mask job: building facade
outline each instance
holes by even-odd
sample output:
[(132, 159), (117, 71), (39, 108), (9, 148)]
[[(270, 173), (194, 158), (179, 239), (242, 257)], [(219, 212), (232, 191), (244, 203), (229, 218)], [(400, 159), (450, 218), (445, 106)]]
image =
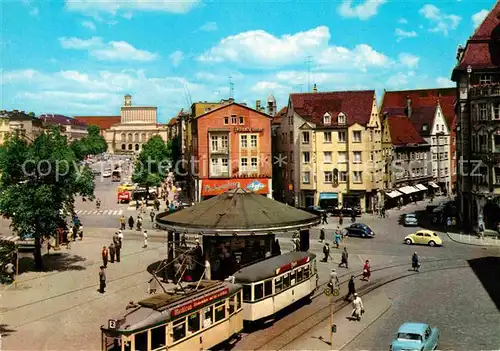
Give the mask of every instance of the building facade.
[(85, 122), (67, 116), (55, 114), (43, 114), (38, 117), (43, 123), (47, 127), (51, 127), (56, 126), (60, 128), (62, 134), (66, 136), (69, 142), (76, 140), (82, 139), (88, 135), (87, 126)]
[(146, 143), (152, 136), (157, 135), (161, 136), (166, 143), (168, 139), (168, 129), (167, 125), (158, 123), (157, 116), (157, 107), (141, 106), (132, 106), (132, 97), (129, 95), (125, 95), (124, 104), (121, 108), (121, 115), (120, 123), (113, 125), (104, 131), (104, 137), (108, 145), (108, 152), (114, 154), (121, 154), (138, 153), (142, 150), (142, 145)]
[(465, 47), (458, 47), (457, 64), (452, 73), (452, 80), (457, 83), (457, 124), (456, 128), (457, 138), (457, 180), (458, 198), (460, 218), (466, 229), (471, 230), (478, 230), (480, 226), (489, 229), (495, 229), (499, 221), (500, 205), (500, 1), (494, 7), (468, 40)]
[(239, 103), (230, 102), (191, 119), (192, 141), (192, 148), (189, 170), (191, 174), (191, 188), (195, 190), (192, 198), (196, 201), (200, 201), (238, 187), (270, 197), (272, 196), (271, 122), (271, 117)]
[(33, 116), (27, 114), (23, 111), (16, 110), (8, 111), (2, 110), (4, 111), (0, 111), (0, 119), (1, 123), (0, 132), (0, 146), (4, 142), (8, 135), (12, 133), (19, 133), (20, 136), (24, 136), (27, 141), (30, 142), (36, 139), (40, 134), (44, 133), (45, 130), (43, 122), (39, 119)]
[(121, 122), (121, 116), (74, 116), (73, 118), (77, 120), (85, 123), (89, 126), (96, 126), (100, 128), (100, 134), (104, 137), (106, 130), (112, 126)]
[(450, 194), (454, 188), (452, 169), (451, 164), (453, 144), (456, 140), (451, 137), (455, 115), (454, 109), (455, 99), (455, 88), (443, 88), (441, 89), (431, 89), (396, 91), (385, 91), (382, 103), (381, 113), (390, 116), (399, 116), (404, 115), (408, 117), (415, 127), (420, 135), (431, 146), (432, 164), (432, 173), (433, 181), (431, 186), (444, 194)]
[(364, 211), (373, 209), (378, 203), (378, 190), (382, 184), (383, 164), (381, 138), (381, 125), (374, 91), (355, 91), (318, 93), (316, 87), (313, 93), (290, 94), (286, 116), (281, 117), (279, 152), (284, 161), (280, 171), (275, 175), (283, 178), (283, 201), (298, 207), (317, 205), (325, 207), (359, 206)]
[(398, 202), (408, 202), (417, 199), (422, 199), (432, 185), (432, 175), (433, 163), (431, 157), (431, 146), (425, 139), (421, 137), (414, 125), (406, 115), (400, 116), (388, 116), (384, 118), (383, 149), (385, 164), (384, 187), (385, 187), (383, 203), (386, 208), (395, 206)]

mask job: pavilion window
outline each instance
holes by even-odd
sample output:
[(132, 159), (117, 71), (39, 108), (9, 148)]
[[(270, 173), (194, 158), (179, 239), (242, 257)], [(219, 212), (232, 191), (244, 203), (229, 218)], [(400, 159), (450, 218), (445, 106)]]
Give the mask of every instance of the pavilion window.
[(225, 300), (222, 301), (215, 304), (215, 317), (214, 322), (217, 322), (223, 320), (225, 317), (226, 308), (225, 304)]
[[(182, 339), (186, 336), (186, 318), (184, 317), (180, 319), (173, 322), (173, 328), (172, 326), (173, 332), (173, 340), (174, 342), (178, 341)], [(137, 349), (137, 342), (136, 344), (136, 351)]]

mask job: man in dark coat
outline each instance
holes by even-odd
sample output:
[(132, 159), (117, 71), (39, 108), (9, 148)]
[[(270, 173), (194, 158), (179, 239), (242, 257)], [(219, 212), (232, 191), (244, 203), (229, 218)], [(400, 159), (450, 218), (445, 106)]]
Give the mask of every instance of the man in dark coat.
[(114, 244), (112, 242), (109, 246), (110, 262), (113, 263), (114, 263), (115, 259), (115, 253), (116, 253)]
[(118, 235), (118, 233), (115, 233), (114, 237), (113, 235), (113, 243), (114, 245), (116, 258), (116, 262), (120, 262), (120, 261), (121, 241)]
[(322, 261), (323, 262), (327, 262), (328, 260), (328, 258), (330, 254), (330, 249), (329, 244), (328, 242), (324, 244), (323, 251), (324, 257)]
[(342, 267), (340, 266), (345, 265), (345, 268), (348, 268), (348, 254), (347, 249), (345, 246), (341, 257), (341, 263), (340, 261), (339, 267)]
[(134, 219), (131, 215), (128, 220), (128, 222), (130, 230), (132, 230), (134, 227)]
[(345, 296), (345, 300), (349, 300), (350, 296), (355, 294), (356, 293), (354, 279), (356, 277), (352, 276), (351, 277), (348, 283), (348, 293), (346, 297)]
[(99, 279), (99, 291), (102, 295), (105, 291), (106, 283), (106, 279), (105, 270), (104, 272), (105, 267), (104, 266), (100, 266)]

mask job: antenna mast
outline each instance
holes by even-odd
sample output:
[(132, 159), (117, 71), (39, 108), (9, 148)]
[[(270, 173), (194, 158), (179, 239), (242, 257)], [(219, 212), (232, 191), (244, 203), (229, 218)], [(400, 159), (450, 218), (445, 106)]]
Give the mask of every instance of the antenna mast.
[(232, 76), (229, 76), (229, 86), (230, 90), (229, 95), (230, 95), (229, 98), (232, 99), (234, 98), (234, 83), (232, 81)]
[(308, 91), (306, 92), (311, 92), (310, 77), (310, 73), (312, 60), (312, 56), (307, 56), (305, 61), (307, 65), (308, 77), (307, 75), (308, 83)]

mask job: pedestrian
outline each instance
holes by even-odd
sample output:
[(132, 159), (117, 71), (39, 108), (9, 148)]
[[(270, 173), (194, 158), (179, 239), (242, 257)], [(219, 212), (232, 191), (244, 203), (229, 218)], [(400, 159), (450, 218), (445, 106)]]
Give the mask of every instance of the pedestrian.
[(341, 231), (339, 226), (335, 232), (334, 236), (334, 240), (336, 244), (336, 248), (338, 249), (340, 244), (341, 238)]
[(356, 215), (354, 210), (353, 208), (351, 215), (351, 222), (354, 223), (356, 222)]
[(100, 286), (99, 287), (99, 291), (102, 295), (105, 291), (106, 285), (106, 277), (104, 269), (107, 268), (104, 266), (100, 266), (99, 278), (99, 282)]
[(322, 242), (325, 240), (325, 231), (324, 226), (323, 226), (320, 231), (320, 234), (319, 241)]
[(181, 241), (180, 245), (186, 247), (187, 247), (186, 236), (186, 232), (184, 232), (181, 237)]
[(323, 247), (323, 251), (324, 257), (322, 261), (323, 262), (327, 262), (328, 260), (328, 258), (330, 254), (330, 249), (329, 244), (330, 243), (326, 242)]
[(101, 202), (99, 198), (97, 198), (96, 201), (96, 209), (99, 210), (101, 205)]
[(344, 214), (340, 213), (339, 218), (339, 226), (342, 226), (343, 224), (343, 215)]
[(136, 210), (139, 210), (140, 202), (139, 198), (138, 200), (137, 198), (136, 202), (135, 206), (136, 204)]
[(123, 240), (124, 236), (122, 231), (120, 230), (118, 233), (119, 244), (120, 248), (121, 249), (123, 245)]
[(364, 312), (364, 307), (361, 299), (356, 292), (355, 294), (354, 292), (353, 309), (353, 310), (350, 316), (356, 318), (359, 322), (361, 319), (361, 317)]
[(115, 253), (116, 253), (114, 244), (112, 243), (110, 243), (109, 248), (110, 263), (114, 263), (115, 259)]
[(447, 219), (447, 227), (450, 228), (452, 224), (451, 219), (449, 216)]
[(132, 230), (134, 227), (134, 219), (131, 215), (128, 220), (128, 222), (130, 230)]
[(124, 215), (121, 215), (120, 220), (120, 230), (125, 230), (125, 219)]
[(101, 252), (102, 256), (103, 266), (105, 268), (107, 268), (108, 258), (108, 250), (106, 246), (103, 246), (102, 253)]
[(371, 276), (371, 267), (369, 261), (370, 260), (366, 260), (364, 265), (363, 268), (363, 276), (362, 280), (366, 281), (370, 281), (369, 280)]
[(414, 203), (416, 206), (418, 202), (417, 196), (415, 196), (413, 197)]
[(83, 225), (81, 225), (78, 227), (78, 231), (79, 239), (81, 242), (83, 239)]
[(155, 218), (155, 214), (154, 209), (151, 209), (150, 214), (150, 218), (152, 223), (153, 223)]
[(8, 262), (5, 266), (5, 271), (11, 282), (15, 280), (15, 267), (13, 263), (12, 262)]
[(418, 252), (414, 252), (414, 254), (412, 256), (412, 266), (413, 270), (418, 272), (420, 267), (420, 264), (419, 259), (417, 253)]
[(339, 265), (340, 268), (343, 265), (345, 265), (346, 270), (348, 267), (348, 252), (346, 247), (345, 246), (341, 256), (341, 261)]
[(120, 262), (121, 252), (121, 241), (116, 233), (117, 240), (116, 238), (116, 243), (114, 245), (115, 248), (116, 262)]
[(70, 250), (71, 248), (71, 244), (73, 232), (73, 230), (69, 230), (66, 237), (67, 243), (67, 249)]
[(137, 231), (140, 231), (142, 228), (142, 217), (143, 216), (139, 215), (138, 214), (136, 222), (137, 224)]
[(322, 223), (320, 224), (328, 224), (327, 218), (327, 214), (326, 211), (322, 213)]
[(355, 280), (355, 278), (352, 274), (351, 277), (348, 283), (348, 293), (345, 298), (345, 300), (349, 300), (351, 295), (353, 295), (353, 297), (356, 293), (355, 286), (354, 278)]
[(118, 244), (119, 243), (118, 232), (115, 232), (115, 233), (112, 238), (113, 244), (115, 245), (115, 249)]
[(81, 222), (78, 222), (73, 228), (73, 234), (72, 238), (76, 243), (76, 239), (78, 235), (80, 226), (81, 226)]
[(144, 230), (143, 235), (144, 240), (144, 244), (143, 248), (147, 248), (148, 244), (148, 237), (147, 230)]
[(338, 276), (335, 269), (333, 269), (331, 270), (330, 279), (328, 285), (330, 286), (332, 293), (340, 284)]

